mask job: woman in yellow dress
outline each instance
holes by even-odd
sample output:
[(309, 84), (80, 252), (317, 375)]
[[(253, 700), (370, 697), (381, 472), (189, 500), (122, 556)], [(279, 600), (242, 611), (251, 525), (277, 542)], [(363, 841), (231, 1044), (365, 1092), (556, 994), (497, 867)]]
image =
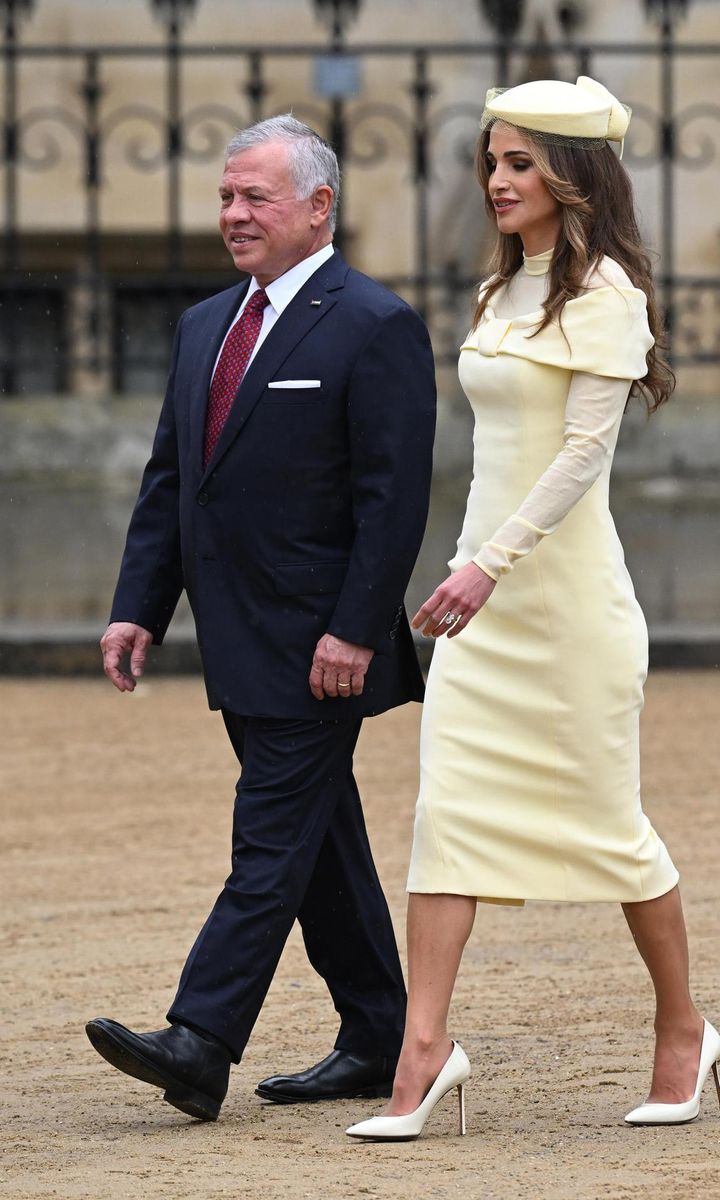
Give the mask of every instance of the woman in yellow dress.
[(465, 1053), (447, 1034), (447, 1014), (461, 956), (480, 901), (511, 904), (534, 900), (619, 901), (654, 984), (656, 999), (654, 1071), (648, 1101), (624, 1118), (631, 1124), (680, 1123), (697, 1117), (702, 1083), (720, 1058), (720, 1036), (694, 1007), (689, 989), (687, 941), (675, 867), (640, 806), (638, 733), (647, 663), (647, 632), (608, 507), (608, 479), (618, 431), (629, 393), (641, 392), (651, 412), (669, 396), (675, 379), (656, 347), (661, 334), (649, 266), (637, 229), (630, 181), (609, 141), (622, 141), (631, 115), (600, 83), (582, 76), (575, 85), (546, 80), (488, 93), (477, 159), (478, 175), (499, 234), (491, 274), (481, 289), (472, 329), (461, 349), (459, 375), (475, 416), (473, 481), (451, 574), (421, 607), (412, 624), (437, 640), (428, 683), (421, 735), (421, 778), (408, 886), (409, 999), (405, 1037), (388, 1112), (351, 1127), (350, 1136), (378, 1139), (415, 1138), (440, 1096), (457, 1086), (464, 1132), (463, 1085), (471, 1072)]

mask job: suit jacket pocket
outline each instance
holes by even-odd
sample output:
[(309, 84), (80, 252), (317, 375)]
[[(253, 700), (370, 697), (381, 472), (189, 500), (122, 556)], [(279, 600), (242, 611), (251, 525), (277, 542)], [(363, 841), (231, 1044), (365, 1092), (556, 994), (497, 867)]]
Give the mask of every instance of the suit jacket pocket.
[(324, 387), (320, 386), (305, 387), (281, 386), (267, 387), (263, 400), (264, 404), (290, 404), (297, 405), (305, 403), (317, 403), (327, 398), (327, 393)]
[(348, 561), (332, 561), (279, 564), (274, 568), (273, 575), (275, 589), (279, 595), (306, 595), (328, 593), (338, 593), (342, 587), (348, 570)]

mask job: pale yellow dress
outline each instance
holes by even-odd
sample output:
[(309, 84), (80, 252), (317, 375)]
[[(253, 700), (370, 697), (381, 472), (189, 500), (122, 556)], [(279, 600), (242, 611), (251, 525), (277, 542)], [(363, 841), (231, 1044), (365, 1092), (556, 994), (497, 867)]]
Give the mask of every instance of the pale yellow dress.
[(473, 478), (453, 570), (473, 559), (498, 582), (488, 602), (458, 637), (437, 640), (428, 681), (421, 736), (421, 777), (408, 886), (411, 892), (463, 894), (494, 902), (521, 903), (525, 900), (639, 901), (665, 894), (679, 878), (666, 849), (643, 812), (640, 799), (638, 734), (647, 664), (647, 633), (608, 506), (608, 474), (631, 381), (646, 374), (645, 356), (652, 344), (644, 297), (615, 262), (604, 258), (580, 296), (564, 305), (562, 320), (534, 337), (547, 284), (550, 252), (527, 259), (517, 275), (493, 297), (478, 328), (470, 333), (460, 352), (460, 379), (475, 414)]

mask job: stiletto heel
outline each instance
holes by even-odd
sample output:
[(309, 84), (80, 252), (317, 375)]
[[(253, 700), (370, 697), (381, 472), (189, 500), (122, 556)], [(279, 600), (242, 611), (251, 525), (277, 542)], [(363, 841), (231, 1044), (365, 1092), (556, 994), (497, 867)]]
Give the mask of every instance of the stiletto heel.
[(708, 1075), (712, 1070), (719, 1099), (720, 1101), (720, 1082), (718, 1076), (718, 1062), (720, 1062), (720, 1035), (709, 1022), (705, 1020), (696, 1085), (693, 1095), (688, 1101), (680, 1103), (644, 1103), (625, 1116), (625, 1122), (635, 1125), (681, 1124), (696, 1120), (700, 1110), (700, 1098), (703, 1087)]
[(457, 1086), (459, 1113), (459, 1125), (458, 1130), (459, 1136), (465, 1136), (466, 1132), (465, 1105), (465, 1085), (462, 1083)]
[(457, 1088), (459, 1112), (458, 1126), (460, 1135), (465, 1135), (465, 1117), (464, 1086), (471, 1074), (470, 1064), (461, 1046), (453, 1040), (453, 1050), (421, 1103), (412, 1113), (398, 1116), (383, 1116), (371, 1118), (353, 1125), (346, 1130), (347, 1135), (365, 1140), (396, 1141), (413, 1140), (421, 1134), (425, 1124), (431, 1113), (443, 1097), (454, 1088)]

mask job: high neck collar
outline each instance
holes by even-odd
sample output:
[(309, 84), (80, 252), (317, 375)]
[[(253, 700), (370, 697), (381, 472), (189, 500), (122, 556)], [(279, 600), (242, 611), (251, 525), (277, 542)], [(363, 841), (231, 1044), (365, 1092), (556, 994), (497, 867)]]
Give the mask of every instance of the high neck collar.
[(548, 272), (554, 251), (554, 247), (538, 254), (530, 256), (524, 255), (524, 270), (526, 274), (533, 276), (545, 275)]

